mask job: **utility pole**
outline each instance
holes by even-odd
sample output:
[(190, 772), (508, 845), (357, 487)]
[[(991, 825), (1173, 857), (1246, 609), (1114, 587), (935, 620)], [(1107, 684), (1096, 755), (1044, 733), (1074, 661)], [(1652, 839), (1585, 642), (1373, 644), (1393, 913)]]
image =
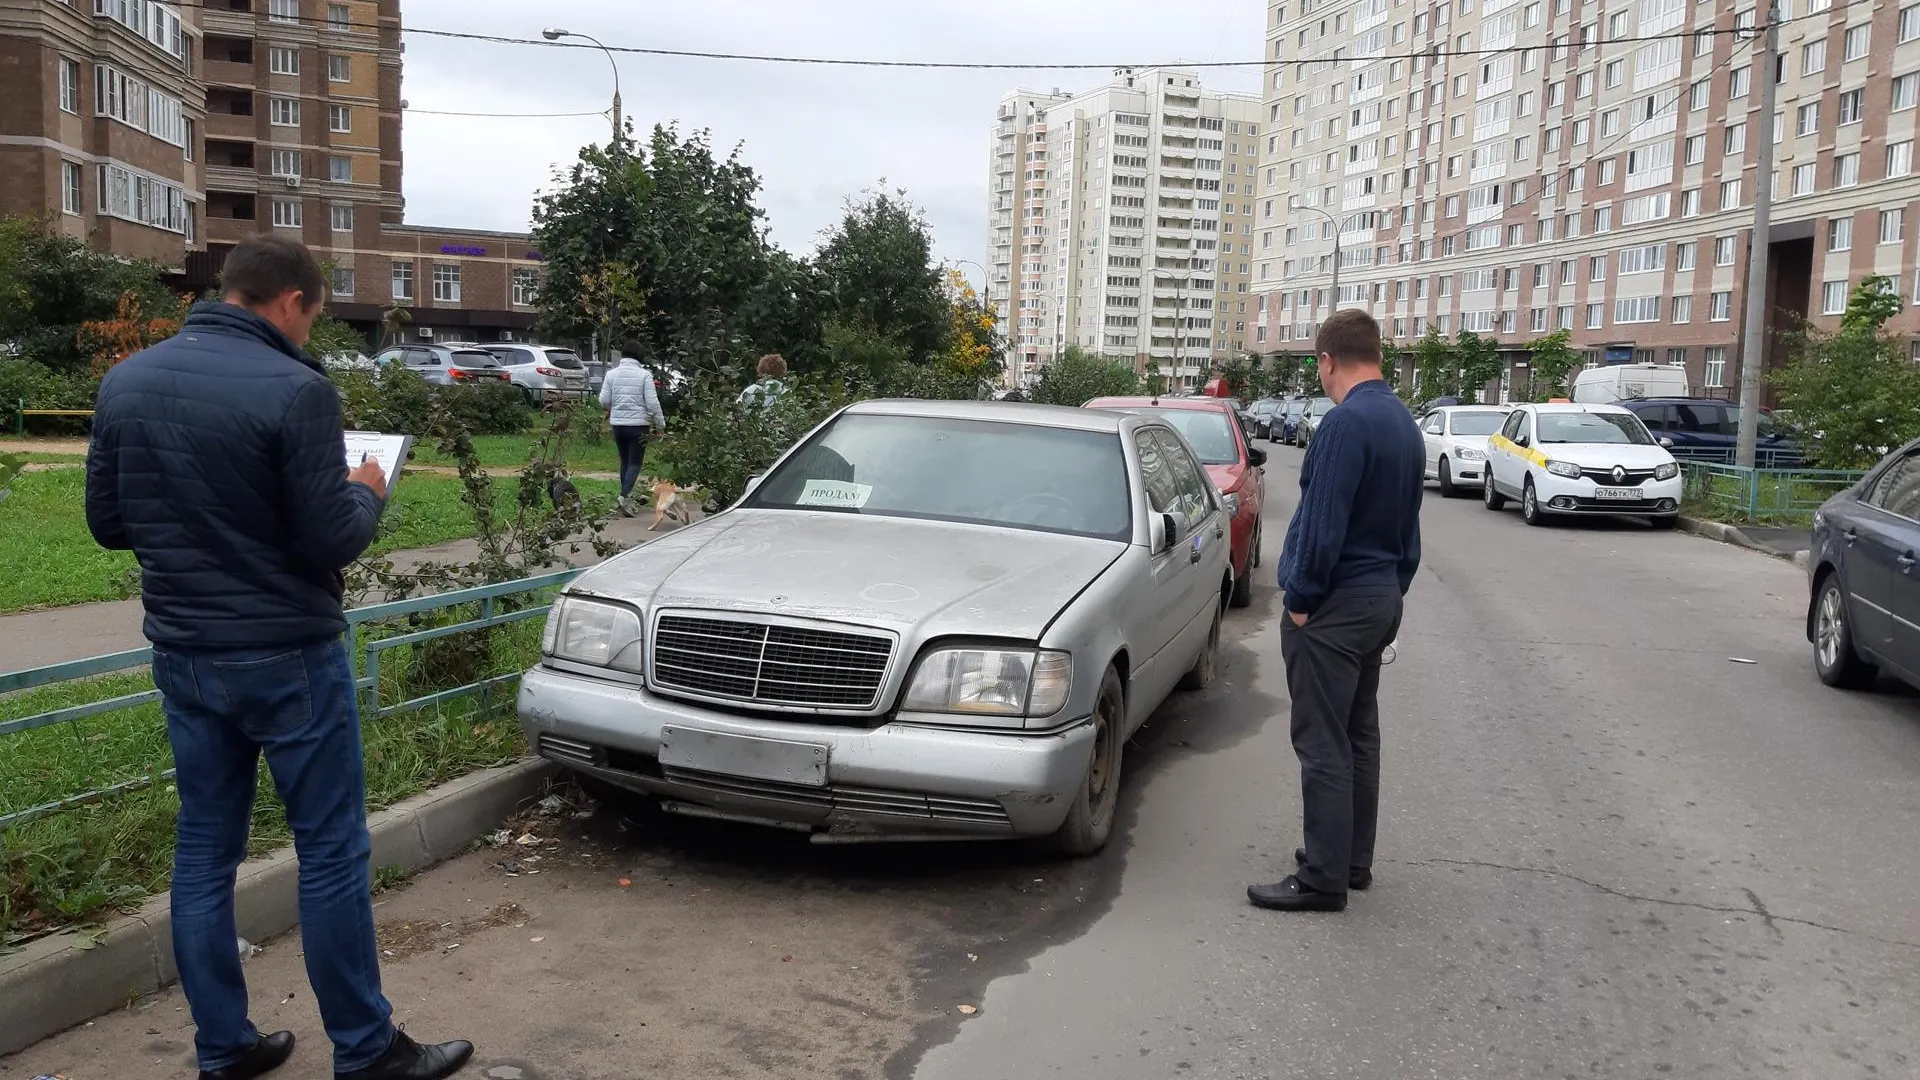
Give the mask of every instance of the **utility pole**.
[(1749, 132), (1750, 143), (1756, 144), (1756, 185), (1744, 307), (1739, 419), (1735, 463), (1744, 469), (1755, 466), (1758, 418), (1765, 361), (1766, 300), (1770, 258), (1770, 224), (1774, 160), (1774, 139), (1772, 129), (1779, 61), (1777, 0), (1769, 3), (1761, 61), (1754, 66), (1761, 82), (1758, 121), (1761, 130)]

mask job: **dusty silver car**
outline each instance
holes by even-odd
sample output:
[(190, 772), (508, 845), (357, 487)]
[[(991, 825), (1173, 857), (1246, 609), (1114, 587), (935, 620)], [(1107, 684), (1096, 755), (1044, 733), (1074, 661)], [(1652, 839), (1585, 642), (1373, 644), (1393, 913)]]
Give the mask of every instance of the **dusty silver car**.
[(517, 708), (535, 752), (590, 777), (656, 798), (668, 811), (804, 830), (817, 842), (1050, 836), (1062, 853), (1089, 854), (1106, 843), (1114, 819), (1124, 741), (1177, 685), (1204, 688), (1215, 673), (1222, 610), (1232, 587), (1223, 501), (1182, 436), (1158, 417), (996, 402), (873, 401), (843, 409), (783, 456), (735, 508), (587, 571), (560, 597), (546, 624), (542, 662), (523, 677)]

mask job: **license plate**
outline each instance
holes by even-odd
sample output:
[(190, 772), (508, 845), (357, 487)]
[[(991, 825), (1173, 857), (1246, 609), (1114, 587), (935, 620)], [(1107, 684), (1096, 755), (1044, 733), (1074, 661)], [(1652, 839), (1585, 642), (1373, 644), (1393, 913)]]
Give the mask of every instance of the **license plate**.
[(1595, 491), (1595, 498), (1605, 500), (1638, 500), (1643, 498), (1643, 489), (1636, 488), (1598, 487)]
[(827, 785), (828, 747), (822, 744), (794, 742), (668, 726), (663, 728), (658, 760), (662, 766), (751, 779), (817, 787)]

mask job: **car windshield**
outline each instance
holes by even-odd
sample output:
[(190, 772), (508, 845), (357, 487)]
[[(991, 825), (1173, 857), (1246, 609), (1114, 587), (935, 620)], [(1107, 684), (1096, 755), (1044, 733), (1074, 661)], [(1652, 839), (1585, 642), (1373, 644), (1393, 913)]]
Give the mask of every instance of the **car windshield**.
[(1123, 540), (1132, 538), (1131, 499), (1124, 453), (1117, 434), (992, 421), (870, 414), (842, 414), (771, 472), (744, 504), (751, 508), (822, 510), (856, 514), (952, 521)]
[(1484, 411), (1456, 412), (1451, 415), (1449, 427), (1451, 434), (1459, 436), (1490, 436), (1499, 430), (1508, 415), (1504, 412), (1488, 410)]
[(1334, 403), (1330, 397), (1316, 397), (1311, 400), (1310, 404), (1312, 415), (1321, 416), (1334, 407)]
[(547, 362), (555, 367), (568, 370), (584, 370), (585, 366), (577, 354), (569, 350), (557, 349), (548, 349), (545, 354)]
[(455, 366), (475, 368), (500, 366), (498, 360), (493, 354), (480, 350), (453, 350), (451, 361)]
[(1286, 403), (1284, 407), (1285, 414), (1289, 416), (1300, 416), (1304, 411), (1306, 404), (1304, 400), (1293, 400)]
[(1211, 465), (1235, 464), (1240, 461), (1239, 445), (1234, 435), (1227, 416), (1214, 410), (1129, 408), (1114, 411), (1156, 416), (1177, 429), (1191, 445), (1202, 462)]
[(1268, 401), (1261, 401), (1254, 404), (1251, 408), (1251, 413), (1256, 417), (1266, 417), (1275, 412), (1279, 406), (1278, 402)]
[(1537, 418), (1540, 434), (1539, 442), (1543, 444), (1620, 444), (1651, 445), (1655, 441), (1640, 420), (1631, 413), (1543, 412)]

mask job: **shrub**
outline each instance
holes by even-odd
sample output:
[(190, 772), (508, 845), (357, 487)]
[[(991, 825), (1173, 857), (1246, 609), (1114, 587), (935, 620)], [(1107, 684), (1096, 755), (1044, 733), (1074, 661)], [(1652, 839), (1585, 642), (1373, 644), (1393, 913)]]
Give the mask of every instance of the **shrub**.
[(506, 382), (491, 382), (469, 386), (436, 386), (427, 383), (413, 370), (389, 363), (372, 369), (335, 369), (331, 375), (342, 394), (347, 428), (409, 434), (421, 439), (439, 430), (438, 421), (445, 415), (459, 420), (462, 429), (476, 435), (521, 433), (527, 429), (531, 414), (519, 389)]
[(533, 415), (520, 389), (505, 381), (489, 381), (468, 385), (455, 385), (436, 388), (439, 405), (458, 418), (466, 429), (476, 435), (518, 434), (527, 430)]
[(740, 404), (728, 386), (719, 382), (689, 395), (689, 403), (675, 418), (657, 453), (649, 453), (650, 472), (699, 492), (709, 513), (725, 509), (741, 498), (749, 478), (767, 468), (784, 451), (832, 413), (855, 399), (844, 380), (817, 376), (796, 376), (789, 381), (789, 390), (768, 408)]
[[(21, 402), (29, 409), (91, 409), (94, 405), (98, 385), (97, 380), (86, 374), (57, 371), (35, 361), (20, 359), (0, 359), (0, 416), (6, 419), (9, 429)], [(31, 421), (30, 428), (44, 432), (71, 433), (85, 432), (85, 418), (39, 418)]]

